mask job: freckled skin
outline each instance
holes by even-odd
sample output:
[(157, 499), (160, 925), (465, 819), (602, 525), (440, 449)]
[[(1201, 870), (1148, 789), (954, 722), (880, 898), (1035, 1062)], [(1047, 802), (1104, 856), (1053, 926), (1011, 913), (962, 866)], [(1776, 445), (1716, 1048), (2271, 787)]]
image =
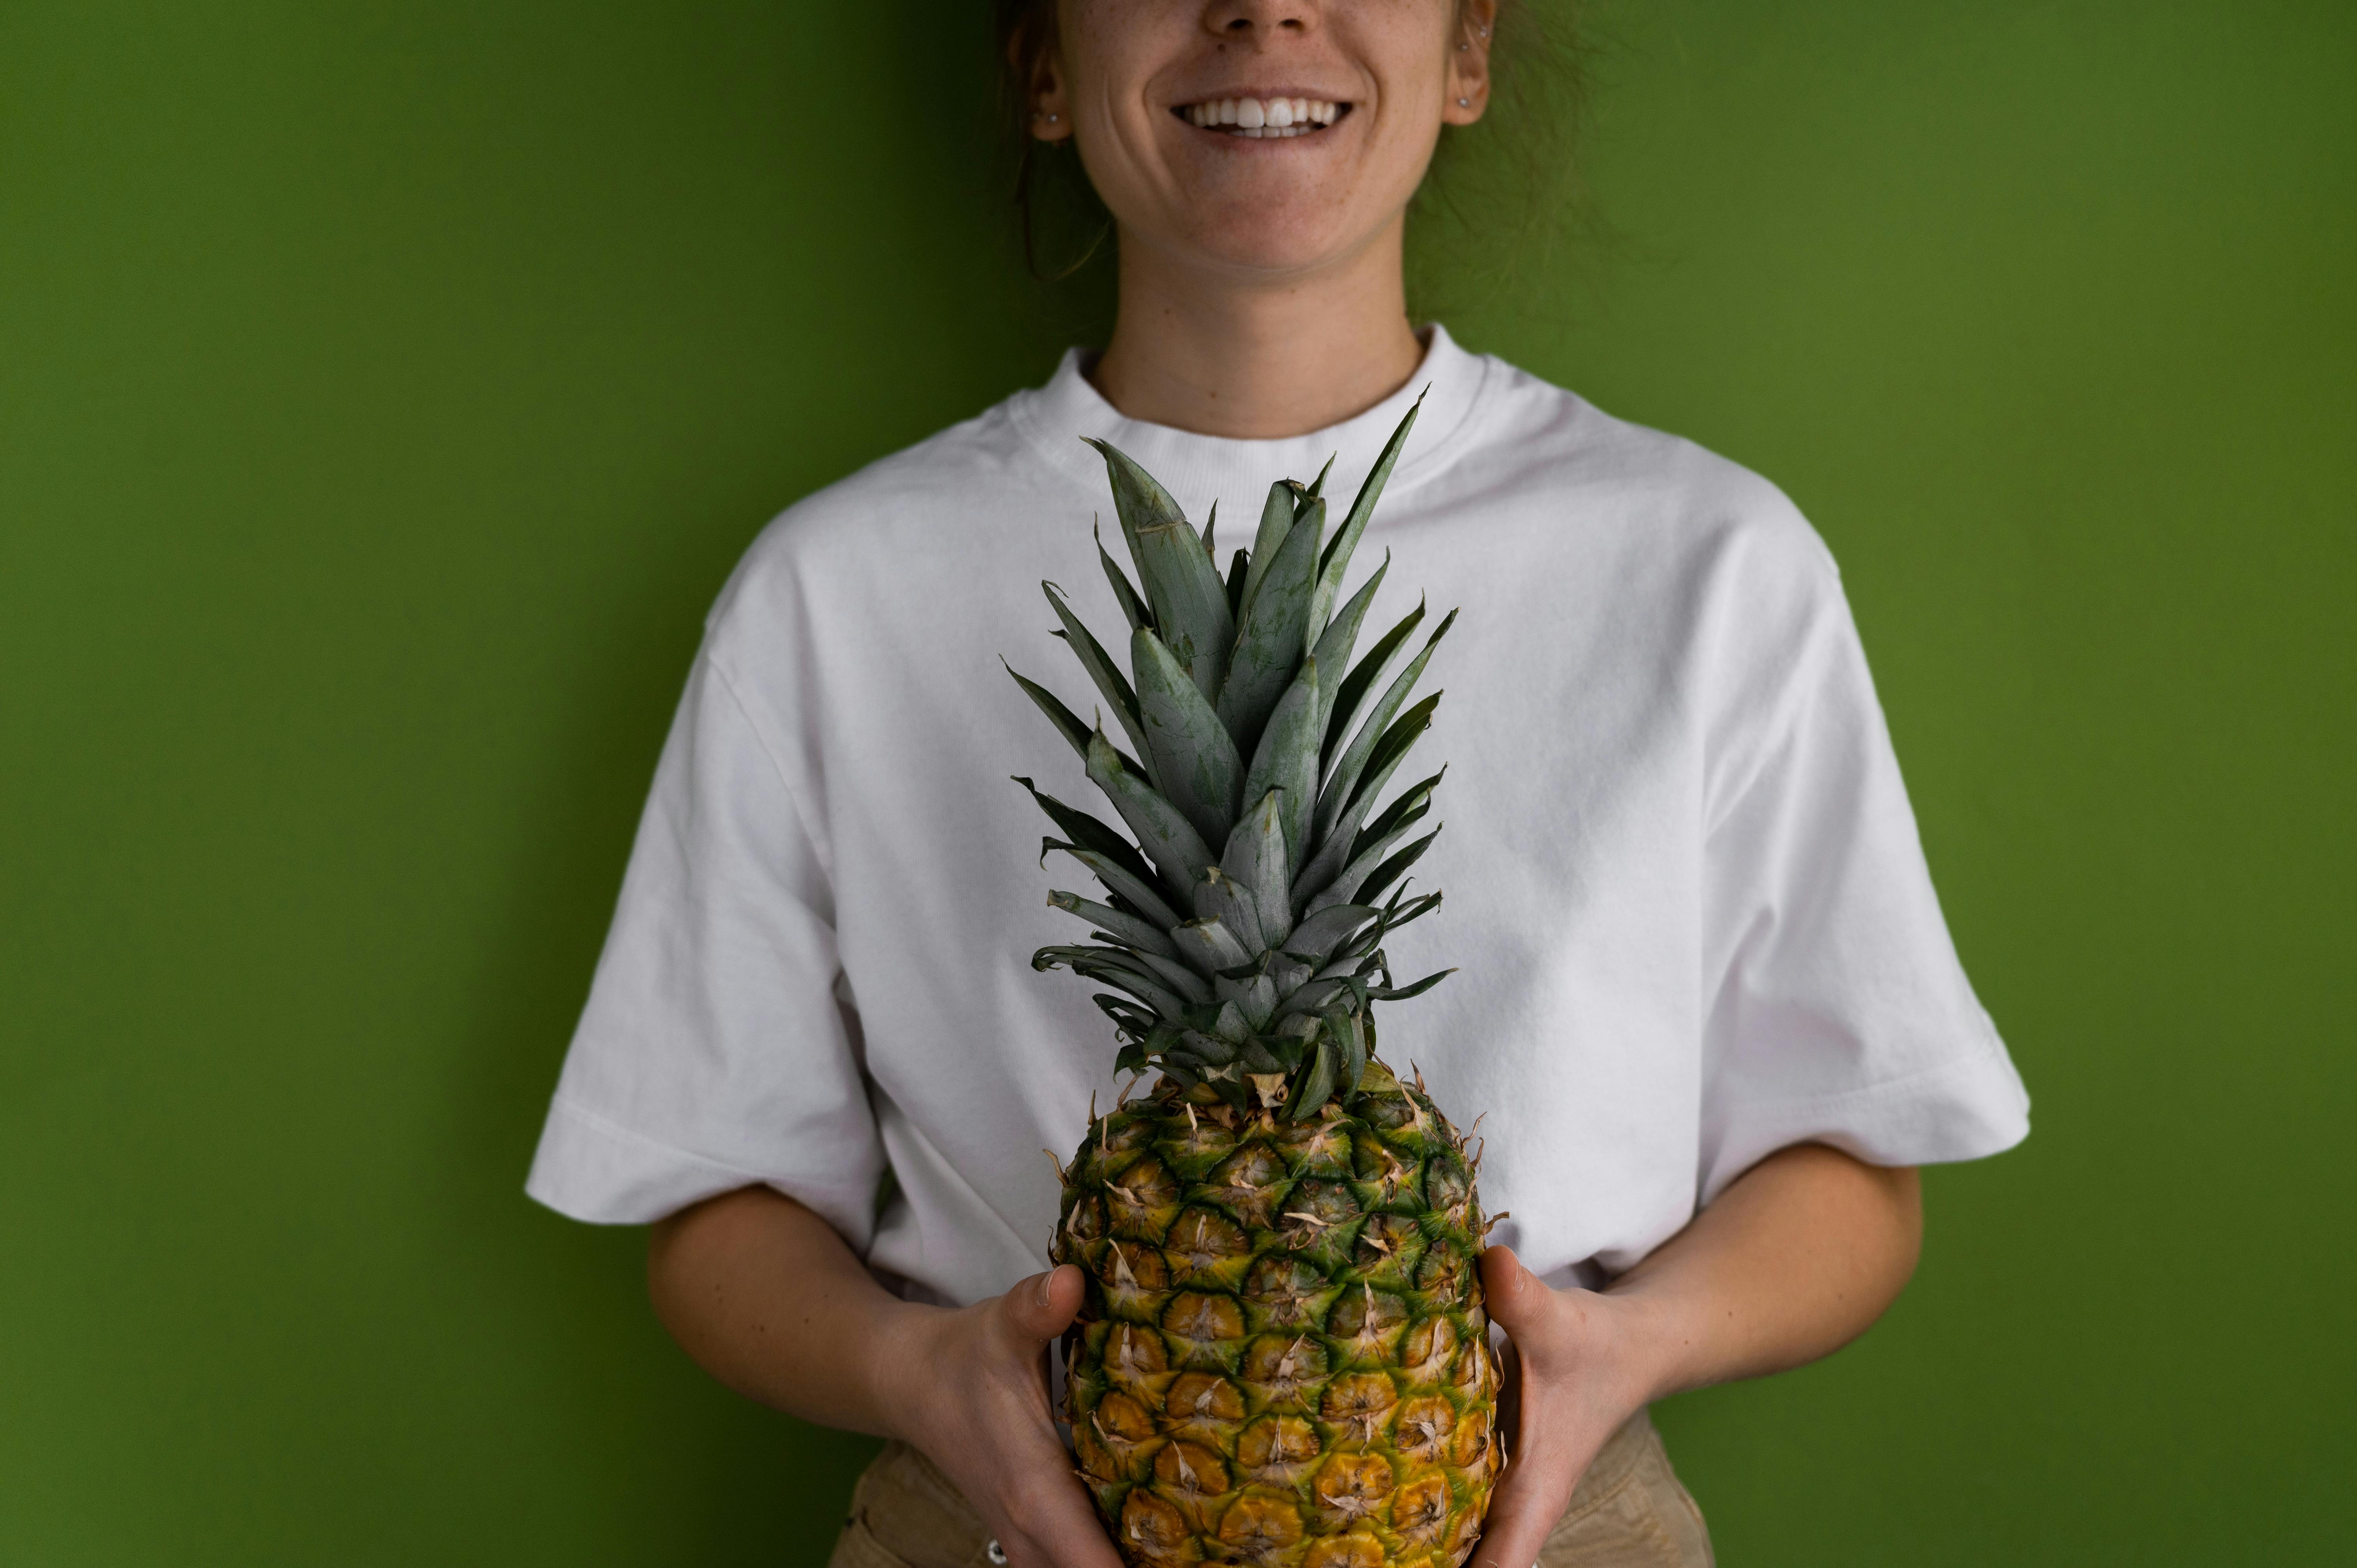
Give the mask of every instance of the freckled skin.
[[(1488, 104), (1489, 0), (1297, 0), (1294, 4), (1208, 6), (1196, 0), (1061, 0), (1058, 44), (1032, 68), (1033, 134), (1078, 157), (1114, 220), (1122, 309), (1092, 381), (1130, 416), (1210, 434), (1265, 437), (1321, 428), (1378, 402), (1412, 375), (1422, 350), (1407, 319), (1402, 263), (1405, 212), (1445, 128), (1480, 120)], [(1334, 103), (1337, 116), (1308, 135), (1249, 140), (1189, 123), (1186, 107), (1207, 101), (1284, 96)]]

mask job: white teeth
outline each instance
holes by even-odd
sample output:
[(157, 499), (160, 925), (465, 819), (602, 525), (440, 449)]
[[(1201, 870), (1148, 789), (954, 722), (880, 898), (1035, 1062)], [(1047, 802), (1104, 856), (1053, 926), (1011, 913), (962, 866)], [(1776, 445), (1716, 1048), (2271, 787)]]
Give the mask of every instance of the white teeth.
[(1183, 112), (1190, 124), (1205, 128), (1234, 127), (1233, 134), (1255, 138), (1297, 136), (1339, 121), (1341, 105), (1337, 102), (1299, 98), (1266, 99), (1226, 99), (1204, 102), (1187, 106)]

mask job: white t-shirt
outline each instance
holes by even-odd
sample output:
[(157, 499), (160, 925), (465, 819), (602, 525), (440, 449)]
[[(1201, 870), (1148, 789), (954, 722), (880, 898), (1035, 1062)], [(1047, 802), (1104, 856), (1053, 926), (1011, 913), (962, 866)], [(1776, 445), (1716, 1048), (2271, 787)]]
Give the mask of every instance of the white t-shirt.
[(1045, 1267), (1062, 1156), (1116, 1089), (1114, 1035), (1082, 979), (1030, 968), (1033, 950), (1082, 934), (1044, 899), (1051, 886), (1101, 897), (1077, 865), (1039, 859), (1048, 823), (1011, 774), (1107, 816), (1071, 750), (1001, 668), (1001, 656), (1084, 714), (1097, 704), (1039, 590), (1053, 578), (1103, 639), (1120, 622), (1089, 525), (1113, 509), (1094, 435), (1130, 453), (1198, 520), (1220, 498), (1224, 554), (1246, 541), (1269, 482), (1339, 459), (1329, 490), (1347, 499), (1419, 388), (1425, 409), (1354, 560), (1352, 587), (1389, 553), (1393, 564), (1368, 627), (1386, 627), (1422, 596), (1462, 613), (1419, 689), (1447, 691), (1410, 774), (1449, 765), (1433, 815), (1448, 826), (1414, 874), (1446, 904), (1386, 944), (1402, 981), (1453, 963), (1459, 972), (1420, 998), (1376, 1005), (1383, 1059), (1420, 1069), (1443, 1110), (1486, 1139), (1484, 1207), (1512, 1213), (1494, 1234), (1555, 1283), (1596, 1283), (1641, 1259), (1754, 1161), (1808, 1139), (1889, 1165), (1977, 1158), (2027, 1135), (2027, 1094), (1953, 954), (1835, 563), (1789, 500), (1768, 483), (1687, 442), (1624, 423), (1493, 358), (1469, 355), (1437, 328), (1411, 387), (1352, 421), (1298, 439), (1222, 440), (1124, 419), (1068, 356), (1053, 380), (796, 504), (760, 535), (719, 598), (657, 772), (608, 938), (528, 1181), (533, 1197), (582, 1220), (644, 1223), (724, 1190), (763, 1182), (824, 1215), (872, 1263), (929, 1298), (964, 1304)]

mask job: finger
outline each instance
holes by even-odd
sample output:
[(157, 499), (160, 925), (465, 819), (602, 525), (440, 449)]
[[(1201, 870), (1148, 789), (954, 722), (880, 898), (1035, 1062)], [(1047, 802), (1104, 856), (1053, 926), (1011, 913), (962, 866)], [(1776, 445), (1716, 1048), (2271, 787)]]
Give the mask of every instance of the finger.
[(1021, 1281), (1000, 1298), (1003, 1322), (1021, 1339), (1040, 1346), (1062, 1334), (1081, 1309), (1084, 1296), (1083, 1278), (1077, 1265), (1067, 1264)]
[(1512, 1456), (1493, 1495), (1474, 1563), (1480, 1568), (1530, 1568), (1566, 1507), (1584, 1461), (1565, 1438), (1562, 1412), (1549, 1388), (1524, 1376), (1516, 1379), (1516, 1413)]
[(1523, 1264), (1510, 1247), (1495, 1244), (1483, 1250), (1479, 1259), (1488, 1315), (1511, 1335), (1519, 1339), (1524, 1337), (1526, 1330), (1537, 1327), (1550, 1294), (1544, 1283)]
[(1523, 1264), (1510, 1249), (1501, 1246), (1486, 1249), (1480, 1258), (1486, 1310), (1513, 1346), (1522, 1363), (1540, 1372), (1563, 1366), (1571, 1348), (1566, 1338), (1565, 1297)]
[(1000, 1537), (1011, 1563), (1022, 1568), (1123, 1568), (1122, 1562), (1096, 1512), (1093, 1502), (1071, 1468), (1070, 1457), (1058, 1444), (1052, 1445), (1053, 1457), (1025, 1466), (1025, 1473), (1006, 1498), (1012, 1535)]
[(1567, 1506), (1572, 1483), (1559, 1459), (1550, 1466), (1541, 1455), (1513, 1460), (1494, 1493), (1472, 1563), (1474, 1568), (1533, 1568), (1546, 1540)]

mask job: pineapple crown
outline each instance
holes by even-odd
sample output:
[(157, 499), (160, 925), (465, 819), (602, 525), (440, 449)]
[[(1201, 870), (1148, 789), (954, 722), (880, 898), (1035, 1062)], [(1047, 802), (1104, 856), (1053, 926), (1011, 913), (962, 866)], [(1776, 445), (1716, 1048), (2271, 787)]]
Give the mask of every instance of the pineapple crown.
[(1354, 1099), (1372, 1046), (1371, 1002), (1415, 996), (1451, 971), (1394, 986), (1382, 944), (1386, 935), (1439, 906), (1438, 892), (1408, 899), (1402, 879), (1438, 831), (1394, 848), (1428, 813), (1439, 774), (1412, 785), (1379, 811), (1374, 803), (1431, 720), (1438, 693), (1402, 708), (1455, 616), (1453, 611), (1377, 696), (1376, 689), (1426, 616), (1421, 603), (1352, 664), (1351, 650), (1389, 560), (1338, 610), (1334, 605), (1351, 558), (1417, 414), (1413, 407), (1390, 437), (1337, 532), (1325, 538), (1327, 468), (1308, 486), (1286, 478), (1271, 486), (1252, 548), (1236, 550), (1223, 583), (1215, 565), (1216, 506), (1199, 536), (1165, 489), (1125, 454), (1097, 440), (1143, 596), (1099, 542), (1100, 561), (1131, 629), (1131, 675), (1127, 678), (1049, 582), (1042, 585), (1060, 628), (1135, 751), (1125, 751), (1039, 684), (1008, 671), (1072, 746), (1135, 840), (1018, 779), (1063, 834), (1042, 843), (1080, 861), (1107, 889), (1107, 903), (1052, 891), (1048, 902), (1090, 922), (1094, 944), (1040, 948), (1034, 968), (1064, 967), (1115, 989), (1094, 999), (1120, 1030), (1119, 1069), (1156, 1068), (1186, 1088), (1204, 1083), (1238, 1109), (1285, 1107), (1294, 1120)]

